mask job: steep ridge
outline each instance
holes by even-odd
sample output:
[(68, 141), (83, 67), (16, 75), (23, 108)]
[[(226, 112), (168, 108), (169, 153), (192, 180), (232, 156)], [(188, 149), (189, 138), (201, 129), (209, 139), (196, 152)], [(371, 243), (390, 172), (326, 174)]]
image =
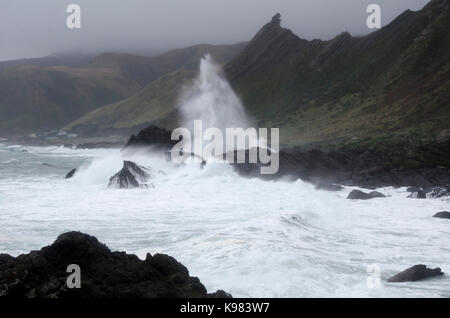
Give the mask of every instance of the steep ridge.
[[(447, 104), (450, 99), (450, 36), (447, 31), (450, 26), (449, 0), (433, 0), (421, 10), (416, 12), (407, 10), (381, 29), (364, 37), (354, 37), (345, 31), (329, 41), (302, 39), (281, 25), (281, 17), (278, 13), (259, 31), (242, 51), (224, 67), (225, 74), (242, 100), (248, 114), (262, 127), (279, 127), (282, 146), (328, 147), (390, 146), (400, 144), (426, 145), (446, 142), (450, 135), (450, 109)], [(98, 131), (123, 130), (134, 133), (147, 125), (154, 124), (166, 128), (173, 128), (179, 124), (175, 105), (180, 89), (192, 78), (193, 74), (175, 72), (148, 85), (140, 92), (125, 100), (104, 107), (70, 124), (67, 128), (89, 126), (100, 127)]]
[(448, 32), (450, 20), (449, 0), (434, 0), (418, 12), (406, 11), (385, 27), (365, 37), (353, 37), (346, 32), (329, 41), (305, 41), (292, 34), (290, 30), (281, 27), (279, 14), (261, 29), (243, 52), (226, 66), (226, 72), (233, 86), (242, 98), (247, 109), (259, 122), (260, 126), (279, 127), (283, 143), (293, 145), (350, 143), (355, 140), (360, 142), (376, 143), (383, 139), (393, 142), (410, 138), (424, 139), (448, 138), (450, 87), (450, 38)]

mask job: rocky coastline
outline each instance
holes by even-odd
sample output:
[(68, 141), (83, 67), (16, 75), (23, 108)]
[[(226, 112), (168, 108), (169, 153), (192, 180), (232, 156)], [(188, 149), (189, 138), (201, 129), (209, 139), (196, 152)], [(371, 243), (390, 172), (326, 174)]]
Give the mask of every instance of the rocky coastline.
[[(221, 290), (209, 294), (197, 277), (191, 277), (186, 267), (170, 256), (162, 254), (147, 254), (145, 260), (141, 260), (137, 256), (123, 252), (113, 252), (94, 237), (80, 232), (67, 232), (59, 236), (54, 243), (37, 251), (15, 257), (5, 254), (0, 254), (0, 297), (27, 298), (230, 298), (231, 295)], [(71, 277), (71, 268), (79, 268), (79, 278)], [(80, 279), (77, 286), (76, 279)]]

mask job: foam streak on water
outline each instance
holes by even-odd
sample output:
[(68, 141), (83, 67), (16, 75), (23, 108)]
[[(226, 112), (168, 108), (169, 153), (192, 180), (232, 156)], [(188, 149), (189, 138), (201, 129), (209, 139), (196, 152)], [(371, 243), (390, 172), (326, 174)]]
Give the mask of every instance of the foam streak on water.
[[(136, 156), (128, 158), (142, 165), (164, 170), (168, 175), (158, 175), (154, 181), (155, 188), (130, 190), (107, 189), (108, 179), (121, 168), (123, 158), (118, 150), (70, 150), (56, 147), (38, 148), (0, 146), (0, 253), (21, 254), (51, 243), (60, 233), (70, 230), (79, 230), (96, 236), (114, 250), (123, 250), (144, 257), (147, 252), (153, 253), (162, 252), (171, 255), (188, 267), (192, 276), (198, 276), (209, 290), (224, 289), (235, 296), (270, 297), (337, 297), (350, 296), (375, 297), (450, 296), (450, 276), (421, 282), (401, 284), (382, 284), (381, 289), (369, 289), (366, 284), (368, 265), (376, 264), (380, 266), (383, 281), (391, 275), (412, 265), (421, 263), (441, 267), (444, 272), (450, 273), (449, 221), (430, 217), (437, 211), (450, 209), (448, 201), (407, 199), (405, 189), (380, 189), (391, 197), (366, 201), (354, 201), (345, 199), (351, 187), (336, 193), (316, 190), (305, 182), (269, 182), (238, 177), (227, 164), (213, 163), (200, 170), (199, 164), (187, 164), (181, 168), (174, 167), (159, 156)], [(71, 169), (82, 166), (73, 179), (66, 180), (62, 177)]]

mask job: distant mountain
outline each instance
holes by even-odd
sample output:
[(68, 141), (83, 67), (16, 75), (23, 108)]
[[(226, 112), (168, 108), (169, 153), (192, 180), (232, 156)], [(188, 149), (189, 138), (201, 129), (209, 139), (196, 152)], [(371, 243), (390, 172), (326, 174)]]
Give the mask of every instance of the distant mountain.
[[(280, 25), (280, 15), (276, 16), (260, 30), (242, 51), (224, 67), (226, 75), (245, 105), (247, 112), (256, 120), (260, 127), (279, 127), (282, 145), (331, 145), (393, 143), (409, 139), (418, 140), (447, 139), (450, 134), (450, 33), (450, 17), (449, 0), (434, 0), (418, 12), (407, 10), (385, 27), (364, 37), (354, 37), (345, 32), (328, 41), (304, 40)], [(156, 80), (128, 99), (100, 108), (72, 123), (68, 127), (94, 126), (101, 130), (116, 129), (127, 129), (134, 130), (147, 124), (158, 124), (170, 129), (177, 125), (177, 113), (175, 109), (176, 94), (184, 83), (193, 77), (191, 72), (176, 72)], [(193, 54), (191, 66), (197, 66), (199, 55)], [(182, 53), (173, 51), (169, 55)]]
[(83, 66), (89, 64), (93, 56), (88, 54), (76, 53), (78, 54), (55, 54), (44, 57), (38, 58), (27, 58), (14, 60), (4, 61), (0, 62), (0, 72), (7, 68), (14, 66), (21, 65), (47, 66), (59, 66), (78, 67)]
[(196, 73), (190, 70), (181, 69), (162, 76), (146, 85), (142, 90), (128, 98), (99, 108), (70, 123), (63, 129), (82, 135), (90, 135), (94, 134), (99, 136), (112, 134), (129, 135), (137, 132), (141, 129), (151, 124), (157, 125), (162, 127), (175, 128), (178, 123), (178, 114), (175, 107), (180, 91), (184, 85), (194, 78)]
[(105, 53), (91, 59), (90, 63), (83, 63), (75, 68), (59, 64), (58, 60), (48, 58), (27, 60), (21, 64), (17, 61), (3, 62), (3, 69), (0, 73), (0, 135), (19, 135), (62, 128), (70, 122), (99, 107), (123, 100), (137, 93), (149, 83), (163, 75), (179, 69), (190, 70), (195, 69), (202, 55), (209, 51), (219, 61), (223, 63), (233, 58), (245, 47), (245, 42), (234, 45), (200, 45), (171, 51), (156, 57), (144, 57), (125, 54)]
[(260, 127), (280, 127), (282, 143), (298, 145), (313, 144), (370, 143), (386, 140), (394, 142), (404, 139), (432, 139), (450, 136), (450, 0), (433, 0), (418, 12), (406, 11), (385, 27), (364, 37), (353, 37), (345, 32), (329, 41), (307, 41), (299, 38), (289, 30), (281, 27), (278, 14), (260, 30), (242, 53), (226, 66), (226, 72), (231, 83), (242, 99), (248, 113), (258, 120)]

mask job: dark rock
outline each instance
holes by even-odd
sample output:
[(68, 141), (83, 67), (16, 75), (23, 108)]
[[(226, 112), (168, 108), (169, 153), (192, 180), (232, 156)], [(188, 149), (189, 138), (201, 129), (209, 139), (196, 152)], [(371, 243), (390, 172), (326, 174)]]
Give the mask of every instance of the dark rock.
[(11, 256), (7, 254), (0, 254), (0, 270), (1, 272), (2, 268), (6, 267), (10, 262), (14, 260), (14, 257)]
[(380, 198), (385, 197), (385, 195), (379, 192), (375, 191), (369, 192), (371, 193), (366, 193), (362, 191), (358, 190), (352, 190), (349, 194), (347, 198), (348, 199), (353, 199), (366, 200), (376, 198)]
[(434, 187), (429, 194), (430, 198), (440, 198), (450, 196), (450, 191), (447, 189), (443, 187)]
[(441, 218), (450, 219), (450, 212), (446, 211), (442, 211), (437, 213), (432, 217)]
[(412, 192), (409, 196), (408, 194), (408, 198), (410, 198), (425, 199), (426, 197), (426, 191), (423, 189), (421, 189), (417, 192)]
[(422, 280), (430, 277), (439, 276), (444, 274), (440, 268), (429, 269), (425, 265), (419, 264), (421, 265), (415, 265), (395, 275), (388, 279), (388, 282), (406, 282)]
[[(261, 162), (255, 163), (233, 164), (234, 169), (243, 176), (272, 180), (289, 177), (295, 180), (299, 178), (305, 181), (313, 183), (322, 182), (373, 189), (389, 186), (399, 187), (406, 186), (415, 187), (408, 190), (427, 191), (434, 186), (449, 187), (450, 177), (450, 169), (445, 166), (439, 166), (427, 163), (417, 167), (400, 166), (408, 157), (409, 150), (420, 151), (410, 145), (405, 149), (371, 150), (363, 149), (342, 149), (325, 151), (314, 149), (292, 148), (279, 151), (279, 171), (273, 175), (260, 175)], [(442, 149), (442, 153), (450, 153), (450, 145), (435, 144), (432, 148)], [(395, 158), (393, 158), (391, 151), (395, 151)], [(420, 192), (419, 197), (423, 197), (424, 193)], [(417, 193), (412, 196), (417, 197)]]
[(136, 148), (151, 147), (166, 150), (170, 150), (179, 140), (171, 140), (171, 131), (152, 125), (142, 130), (136, 135), (132, 135), (127, 143), (123, 148), (123, 150), (131, 148)]
[(232, 295), (222, 290), (217, 290), (216, 292), (207, 294), (207, 298), (232, 298)]
[(152, 176), (151, 173), (152, 173), (150, 169), (140, 166), (133, 162), (129, 161), (124, 161), (123, 167), (120, 171), (110, 178), (109, 182), (108, 187), (119, 188), (134, 188), (143, 187), (145, 188), (153, 185), (147, 183)]
[[(124, 252), (112, 252), (94, 237), (78, 232), (69, 232), (59, 236), (53, 244), (38, 251), (34, 251), (16, 258), (0, 256), (0, 260), (7, 259), (6, 265), (0, 271), (0, 297), (41, 298), (118, 298), (191, 297), (224, 297), (229, 295), (221, 291), (208, 295), (205, 288), (198, 278), (189, 276), (189, 272), (185, 267), (170, 256), (159, 254), (152, 256), (148, 253), (145, 261), (140, 260), (137, 256), (128, 254)], [(70, 274), (66, 272), (69, 264), (77, 264), (81, 271), (81, 288), (69, 289), (65, 282)]]
[(69, 172), (66, 174), (65, 178), (67, 179), (72, 178), (75, 174), (77, 170), (75, 167), (74, 169), (73, 169)]

